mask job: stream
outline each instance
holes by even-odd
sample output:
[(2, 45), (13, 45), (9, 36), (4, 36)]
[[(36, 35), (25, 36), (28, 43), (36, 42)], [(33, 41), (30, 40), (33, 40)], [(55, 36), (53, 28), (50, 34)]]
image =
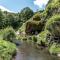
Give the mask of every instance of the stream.
[(60, 58), (59, 58), (56, 56), (50, 55), (47, 51), (46, 49), (37, 48), (36, 46), (37, 45), (30, 42), (25, 42), (27, 41), (23, 42), (22, 43), (19, 47), (18, 45), (18, 47), (16, 56), (12, 59), (15, 60), (60, 60)]

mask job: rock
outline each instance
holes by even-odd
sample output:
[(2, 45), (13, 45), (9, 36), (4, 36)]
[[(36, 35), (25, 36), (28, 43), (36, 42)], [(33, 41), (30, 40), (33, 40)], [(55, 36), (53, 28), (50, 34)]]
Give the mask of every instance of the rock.
[(57, 56), (60, 57), (60, 53), (58, 53)]
[(32, 35), (40, 33), (42, 31), (43, 23), (42, 23), (39, 21), (28, 21), (26, 24), (26, 29), (25, 30), (26, 34), (28, 34)]
[(15, 43), (17, 46), (21, 45), (21, 41), (15, 39), (15, 40), (11, 42)]
[(18, 30), (16, 33), (18, 36), (20, 34)]

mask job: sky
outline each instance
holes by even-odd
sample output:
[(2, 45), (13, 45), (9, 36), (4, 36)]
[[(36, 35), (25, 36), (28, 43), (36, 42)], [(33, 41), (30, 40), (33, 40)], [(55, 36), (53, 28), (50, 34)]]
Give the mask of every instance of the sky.
[(39, 8), (39, 10), (44, 9), (46, 5), (48, 2), (48, 0), (0, 0), (0, 8), (7, 10), (11, 12), (11, 11), (16, 12), (20, 12), (21, 10), (22, 9), (26, 7), (30, 7), (33, 11), (37, 11)]

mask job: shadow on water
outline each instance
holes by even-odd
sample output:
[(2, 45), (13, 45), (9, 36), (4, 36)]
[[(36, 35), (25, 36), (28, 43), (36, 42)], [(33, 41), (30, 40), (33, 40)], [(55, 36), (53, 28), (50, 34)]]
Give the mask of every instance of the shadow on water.
[(12, 60), (60, 60), (60, 58), (56, 57), (57, 56), (52, 56), (48, 53), (46, 49), (42, 49), (41, 51), (41, 49), (37, 49), (35, 45), (35, 44), (28, 42), (24, 42), (18, 47), (17, 52), (17, 53), (14, 59)]

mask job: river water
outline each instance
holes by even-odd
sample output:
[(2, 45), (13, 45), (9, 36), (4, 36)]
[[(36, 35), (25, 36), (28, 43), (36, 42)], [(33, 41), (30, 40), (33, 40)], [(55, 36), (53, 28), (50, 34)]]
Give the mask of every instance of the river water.
[(23, 42), (18, 48), (17, 53), (13, 60), (60, 60), (60, 58), (57, 57), (49, 54), (46, 49), (37, 48), (36, 46), (37, 45), (29, 42)]

